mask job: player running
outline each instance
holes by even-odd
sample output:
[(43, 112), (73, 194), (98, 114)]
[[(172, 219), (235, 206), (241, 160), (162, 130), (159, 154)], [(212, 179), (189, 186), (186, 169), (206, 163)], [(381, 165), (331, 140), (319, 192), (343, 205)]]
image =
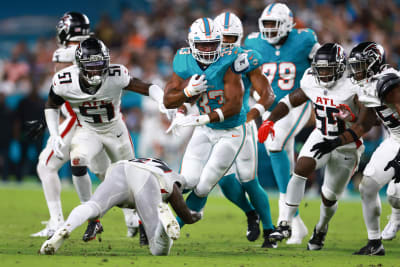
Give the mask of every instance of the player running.
[(352, 143), (336, 149), (322, 156), (318, 151), (318, 143), (325, 140), (332, 140), (344, 132), (350, 132), (348, 128), (352, 125), (354, 120), (353, 116), (348, 116), (343, 120), (337, 117), (342, 107), (350, 108), (358, 116), (357, 95), (357, 87), (344, 74), (346, 67), (346, 60), (343, 49), (340, 45), (333, 43), (327, 43), (320, 47), (313, 57), (312, 68), (308, 69), (300, 82), (301, 87), (283, 98), (260, 128), (258, 135), (260, 142), (264, 142), (270, 134), (275, 137), (274, 123), (289, 113), (291, 109), (311, 100), (314, 105), (317, 126), (306, 141), (299, 154), (293, 175), (288, 184), (284, 214), (275, 232), (270, 235), (270, 239), (279, 240), (290, 237), (292, 220), (303, 198), (307, 179), (318, 168), (325, 167), (323, 184), (321, 194), (320, 218), (307, 245), (307, 250), (319, 250), (323, 248), (329, 222), (335, 213), (338, 206), (337, 202), (358, 166), (360, 157), (364, 149), (362, 141), (358, 139)]
[[(368, 244), (353, 254), (360, 255), (384, 255), (385, 251), (381, 239), (388, 240), (393, 239), (400, 227), (400, 178), (398, 174), (400, 170), (399, 158), (400, 138), (400, 114), (397, 106), (400, 102), (398, 97), (400, 81), (399, 72), (385, 64), (384, 48), (375, 42), (364, 42), (355, 46), (352, 50), (349, 57), (350, 75), (353, 82), (358, 85), (359, 100), (366, 107), (360, 115), (356, 123), (351, 127), (351, 131), (345, 133), (333, 140), (322, 142), (318, 148), (321, 154), (329, 153), (329, 151), (351, 142), (368, 131), (374, 125), (377, 117), (382, 121), (390, 135), (380, 145), (373, 154), (363, 173), (363, 177), (359, 187), (362, 198), (363, 215), (368, 235)], [(381, 204), (379, 194), (380, 189), (388, 183), (387, 198), (392, 207), (392, 214), (389, 222), (381, 234), (380, 227)]]
[(179, 226), (167, 203), (169, 202), (177, 214), (188, 224), (194, 223), (202, 218), (202, 214), (189, 210), (185, 203), (181, 194), (181, 190), (185, 185), (184, 177), (172, 171), (163, 161), (157, 159), (143, 158), (137, 159), (120, 161), (111, 165), (107, 172), (105, 180), (100, 184), (89, 201), (73, 209), (64, 225), (54, 234), (52, 238), (44, 242), (40, 250), (40, 254), (53, 254), (59, 249), (66, 238), (68, 238), (72, 231), (88, 220), (93, 220), (105, 215), (108, 210), (115, 206), (124, 206), (136, 209), (144, 224), (145, 231), (149, 240), (149, 248), (152, 255), (168, 255), (174, 240), (179, 238), (180, 231)]
[[(122, 115), (120, 111), (121, 96), (124, 89), (150, 96), (159, 103), (160, 110), (166, 112), (162, 104), (163, 92), (161, 88), (156, 85), (147, 84), (130, 76), (127, 70), (123, 65), (109, 64), (110, 59), (108, 50), (100, 40), (93, 38), (88, 38), (80, 43), (76, 51), (76, 64), (63, 69), (54, 75), (45, 111), (46, 120), (50, 134), (50, 144), (52, 151), (48, 157), (50, 159), (54, 157), (61, 159), (68, 157), (63, 138), (63, 132), (59, 132), (59, 107), (67, 101), (76, 115), (77, 125), (75, 132), (71, 140), (70, 153), (72, 174), (79, 179), (85, 180), (88, 176), (87, 169), (89, 163), (93, 162), (104, 149), (112, 163), (121, 160), (134, 158), (133, 145), (127, 128), (122, 119)], [(89, 201), (91, 194), (91, 187), (88, 183), (83, 201)]]
[[(167, 108), (178, 108), (184, 103), (194, 98), (201, 115), (193, 115), (185, 116), (175, 120), (170, 128), (190, 126), (196, 126), (186, 149), (181, 166), (181, 173), (186, 179), (188, 189), (193, 189), (186, 201), (189, 208), (199, 212), (205, 204), (208, 195), (211, 190), (226, 173), (232, 165), (244, 143), (246, 135), (246, 112), (242, 105), (243, 97), (243, 90), (240, 75), (234, 73), (231, 67), (239, 53), (237, 49), (228, 49), (221, 51), (222, 36), (220, 31), (211, 18), (199, 18), (191, 25), (188, 36), (190, 48), (183, 48), (178, 50), (173, 60), (173, 76), (165, 87), (164, 103)], [(187, 85), (183, 84), (186, 79), (190, 79)]]
[[(306, 69), (310, 67), (310, 63), (315, 52), (320, 46), (313, 30), (309, 29), (294, 29), (293, 15), (291, 11), (285, 4), (279, 3), (272, 3), (264, 9), (259, 19), (259, 32), (249, 34), (245, 41), (245, 47), (258, 51), (262, 57), (262, 71), (267, 77), (271, 85), (276, 96), (274, 104), (269, 108), (270, 112), (283, 97), (300, 87), (300, 81)], [(274, 127), (276, 134), (274, 139), (267, 139), (265, 146), (268, 152), (271, 162), (272, 168), (280, 194), (279, 201), (279, 213), (278, 222), (282, 220), (283, 215), (282, 210), (287, 189), (287, 185), (294, 168), (294, 141), (296, 134), (300, 132), (310, 118), (312, 108), (310, 102), (306, 101), (305, 103), (290, 110), (289, 114), (275, 124)], [(292, 238), (287, 241), (287, 244), (300, 244), (308, 232), (306, 227), (297, 212), (293, 222), (293, 233)], [(269, 112), (263, 114), (263, 119), (268, 118)]]
[[(248, 229), (246, 234), (248, 241), (254, 241), (258, 238), (260, 233), (259, 222), (261, 217), (264, 241), (262, 247), (277, 248), (276, 242), (271, 243), (268, 237), (274, 228), (272, 223), (268, 197), (266, 193), (258, 182), (257, 173), (258, 159), (256, 138), (257, 130), (254, 119), (262, 115), (272, 104), (275, 97), (266, 77), (261, 71), (261, 57), (259, 53), (253, 50), (243, 50), (234, 63), (234, 69), (243, 73), (242, 78), (245, 88), (243, 103), (247, 115), (246, 126), (247, 136), (244, 144), (233, 165), (226, 175), (218, 182), (225, 196), (244, 211), (247, 217), (248, 225)], [(222, 47), (231, 49), (240, 48), (243, 32), (242, 22), (233, 12), (224, 12), (217, 16), (214, 21), (219, 28), (222, 34)], [(250, 110), (249, 104), (250, 90), (252, 85), (261, 98)], [(251, 203), (247, 200), (246, 192), (249, 196)], [(238, 178), (234, 177), (236, 173)]]

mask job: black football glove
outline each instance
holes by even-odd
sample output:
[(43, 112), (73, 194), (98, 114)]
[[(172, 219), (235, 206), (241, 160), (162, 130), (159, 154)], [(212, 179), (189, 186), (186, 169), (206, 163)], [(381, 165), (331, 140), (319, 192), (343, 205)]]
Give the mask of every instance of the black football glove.
[(315, 144), (310, 151), (312, 152), (315, 151), (315, 153), (313, 157), (319, 159), (325, 154), (329, 153), (339, 146), (341, 145), (341, 140), (340, 138), (330, 139), (324, 138), (324, 141), (319, 143)]
[(393, 168), (394, 170), (394, 175), (392, 179), (394, 180), (394, 183), (399, 183), (400, 181), (400, 149), (399, 151), (395, 157), (395, 158), (388, 162), (385, 168), (384, 167), (384, 171), (386, 171), (390, 168)]
[(30, 121), (26, 121), (25, 124), (27, 128), (26, 136), (30, 139), (35, 140), (43, 135), (44, 132), (47, 126), (45, 121), (37, 120), (34, 120)]

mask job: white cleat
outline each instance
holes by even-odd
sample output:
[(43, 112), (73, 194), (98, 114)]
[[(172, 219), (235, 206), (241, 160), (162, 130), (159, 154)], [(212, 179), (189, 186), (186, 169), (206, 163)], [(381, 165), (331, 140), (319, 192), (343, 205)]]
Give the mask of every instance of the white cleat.
[(48, 237), (46, 238), (52, 237), (58, 228), (64, 224), (64, 222), (56, 223), (50, 220), (48, 221), (44, 221), (40, 222), (45, 225), (46, 225), (46, 227), (40, 231), (36, 233), (31, 234), (30, 236), (33, 237)]
[(180, 234), (180, 228), (178, 223), (175, 217), (169, 207), (168, 204), (161, 202), (158, 206), (160, 220), (166, 233), (172, 240), (176, 240), (179, 238)]
[(390, 219), (388, 223), (382, 232), (382, 239), (385, 240), (391, 240), (395, 238), (396, 237), (396, 233), (400, 230), (400, 221), (397, 221)]
[(58, 230), (57, 230), (54, 235), (50, 239), (45, 241), (42, 246), (40, 250), (40, 254), (52, 255), (60, 248), (63, 243), (65, 239), (69, 237), (69, 234), (67, 230), (68, 229), (62, 228)]
[(125, 220), (127, 228), (127, 237), (132, 237), (136, 236), (139, 230), (139, 218), (135, 210), (129, 209), (123, 209), (124, 211)]
[(292, 221), (292, 234), (290, 238), (286, 241), (286, 244), (291, 245), (298, 244), (302, 244), (303, 239), (307, 236), (308, 232), (308, 230), (306, 226), (299, 215), (295, 217), (294, 217)]

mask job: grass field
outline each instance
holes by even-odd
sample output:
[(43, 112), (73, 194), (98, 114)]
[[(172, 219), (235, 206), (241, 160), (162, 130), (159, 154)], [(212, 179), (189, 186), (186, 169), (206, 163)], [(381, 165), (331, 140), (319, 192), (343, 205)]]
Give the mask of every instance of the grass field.
[[(43, 194), (39, 186), (26, 186), (18, 187), (9, 186), (0, 188), (0, 266), (106, 266), (236, 266), (240, 267), (253, 266), (400, 266), (400, 238), (385, 242), (386, 256), (382, 257), (354, 256), (350, 254), (366, 244), (366, 232), (362, 217), (361, 202), (358, 200), (341, 202), (336, 215), (331, 222), (324, 249), (310, 252), (305, 249), (308, 238), (300, 246), (290, 246), (280, 242), (278, 249), (261, 249), (262, 237), (255, 242), (248, 242), (245, 236), (246, 228), (245, 216), (224, 198), (216, 196), (211, 196), (205, 210), (204, 219), (195, 225), (185, 226), (181, 232), (181, 238), (175, 242), (169, 257), (155, 257), (150, 255), (148, 248), (139, 246), (138, 237), (130, 238), (125, 237), (126, 232), (122, 212), (117, 208), (113, 208), (102, 220), (105, 231), (102, 236), (103, 242), (93, 241), (85, 244), (81, 239), (86, 226), (76, 229), (55, 256), (44, 256), (37, 253), (44, 239), (28, 237), (42, 228), (40, 221), (48, 219), (48, 213)], [(301, 215), (308, 227), (310, 234), (319, 217), (319, 200), (304, 200), (301, 207)], [(63, 207), (65, 216), (79, 203), (76, 193), (72, 190), (64, 190), (62, 194)], [(386, 202), (383, 207), (382, 228), (386, 223), (390, 208)], [(271, 199), (273, 218), (277, 216), (277, 199)]]

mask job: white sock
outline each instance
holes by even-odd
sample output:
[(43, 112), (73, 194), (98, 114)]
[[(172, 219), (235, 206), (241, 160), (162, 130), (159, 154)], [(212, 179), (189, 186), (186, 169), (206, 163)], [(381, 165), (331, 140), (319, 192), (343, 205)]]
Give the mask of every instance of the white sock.
[(93, 205), (85, 204), (81, 204), (72, 210), (65, 223), (64, 226), (70, 234), (75, 228), (77, 228), (78, 227), (87, 221), (87, 220), (95, 218), (99, 216), (100, 216), (100, 212)]
[(123, 210), (125, 220), (127, 227), (139, 227), (139, 220), (140, 220), (138, 215), (137, 214), (135, 210), (127, 208), (122, 208), (122, 212)]
[(279, 207), (279, 214), (277, 222), (278, 225), (281, 220), (282, 222), (283, 216), (283, 211), (285, 208), (285, 204), (286, 194), (284, 193), (279, 193), (279, 203), (278, 201)]
[(60, 198), (61, 192), (61, 185), (59, 176), (57, 171), (50, 168), (39, 162), (37, 168), (37, 172), (40, 179), (42, 183), (42, 186), (45, 197), (49, 211), (50, 216), (50, 220), (51, 220), (57, 223), (63, 223), (64, 220), (62, 211), (62, 207)]
[(90, 177), (88, 173), (84, 174), (86, 175), (80, 176), (72, 176), (73, 183), (77, 192), (79, 198), (82, 204), (83, 203), (88, 202), (90, 198), (92, 193), (92, 186)]
[(286, 202), (284, 211), (282, 215), (283, 216), (283, 220), (287, 221), (290, 223), (292, 220), (304, 196), (305, 187), (307, 179), (306, 177), (301, 176), (294, 173), (291, 178), (289, 182), (287, 187), (286, 198), (285, 202)]
[(62, 201), (48, 201), (47, 204), (49, 209), (50, 215), (50, 220), (54, 221), (55, 222), (59, 225), (63, 223), (64, 223), (64, 219), (62, 211), (61, 202)]
[(369, 240), (377, 239), (381, 239), (380, 229), (380, 225), (381, 203), (379, 193), (381, 186), (371, 178), (364, 176), (359, 187), (362, 199), (362, 205), (364, 221), (366, 225)]
[(393, 220), (397, 222), (400, 222), (400, 209), (397, 209), (392, 207), (391, 221), (392, 220)]
[(328, 223), (335, 213), (337, 209), (338, 205), (338, 202), (337, 202), (333, 205), (329, 207), (324, 205), (323, 201), (322, 203), (321, 201), (320, 210), (320, 217), (319, 221), (316, 226), (316, 231), (319, 232), (326, 232)]

